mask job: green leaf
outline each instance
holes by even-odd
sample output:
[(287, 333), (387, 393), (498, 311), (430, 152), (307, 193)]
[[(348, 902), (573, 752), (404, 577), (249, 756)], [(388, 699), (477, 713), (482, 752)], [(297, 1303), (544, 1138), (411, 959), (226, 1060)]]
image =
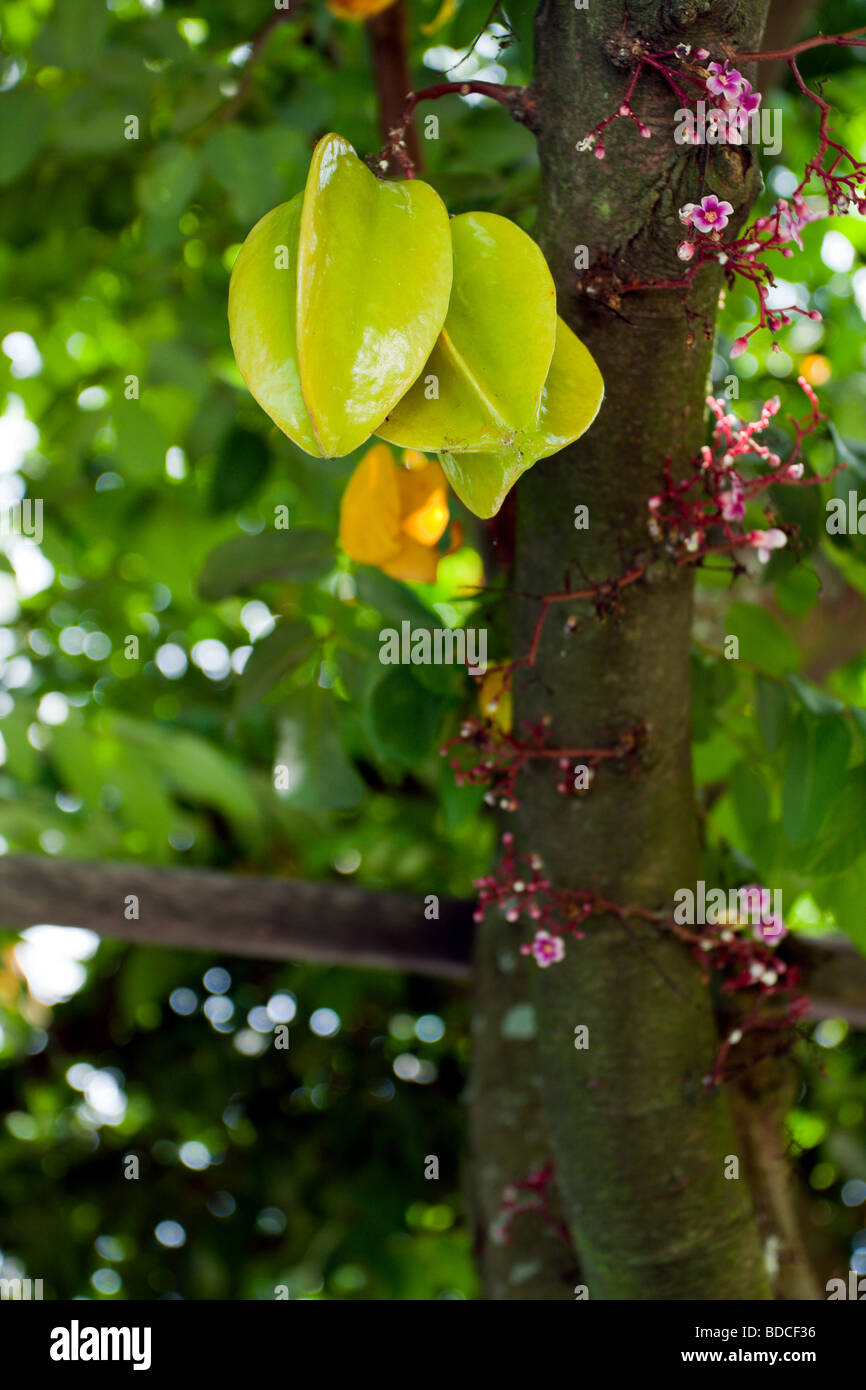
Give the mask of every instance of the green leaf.
[(845, 707), (842, 701), (819, 690), (803, 681), (800, 677), (792, 673), (788, 673), (787, 678), (788, 683), (795, 693), (803, 706), (811, 713), (815, 715), (823, 715), (840, 713)]
[[(423, 629), (431, 630), (442, 625), (439, 616), (420, 601), (410, 588), (373, 567), (359, 566), (354, 571), (358, 595), (362, 601), (375, 608), (399, 630), (402, 622), (409, 622), (412, 631)], [(446, 665), (420, 664), (412, 668), (413, 676), (418, 682), (437, 694), (456, 699), (462, 691), (465, 679), (464, 668)]]
[(441, 758), (438, 782), (438, 791), (442, 818), (445, 830), (451, 832), (464, 824), (481, 810), (486, 789), (484, 785), (457, 784), (454, 773), (446, 758)]
[(832, 910), (838, 927), (851, 939), (861, 952), (866, 953), (866, 916), (863, 912), (863, 903), (866, 898), (866, 859), (861, 859), (858, 863), (828, 883), (826, 890), (822, 890), (822, 902)]
[(831, 715), (814, 719), (801, 714), (796, 721), (784, 776), (782, 818), (786, 836), (792, 846), (802, 845), (818, 834), (829, 806), (840, 786), (845, 772), (850, 745), (850, 735), (843, 719)]
[(52, 126), (52, 140), (56, 145), (75, 154), (103, 155), (122, 150), (127, 144), (124, 133), (124, 115), (116, 100), (105, 94), (83, 89), (72, 94), (57, 111)]
[(68, 722), (55, 728), (52, 732), (50, 747), (51, 760), (62, 783), (67, 789), (77, 794), (91, 810), (98, 806), (103, 783), (110, 780), (107, 771), (105, 754), (111, 751), (103, 746), (101, 758), (96, 755), (94, 736), (86, 729)]
[(242, 766), (206, 739), (187, 731), (178, 731), (123, 715), (112, 715), (107, 721), (109, 729), (119, 738), (147, 755), (152, 764), (158, 768), (178, 797), (219, 810), (234, 830), (239, 840), (249, 848), (257, 848), (261, 838), (261, 811)]
[(798, 667), (800, 658), (798, 649), (795, 643), (765, 608), (755, 604), (735, 603), (729, 607), (725, 616), (726, 633), (739, 639), (739, 659), (755, 664), (772, 673), (780, 675)]
[(108, 20), (107, 8), (103, 0), (65, 0), (56, 7), (53, 22), (41, 34), (37, 48), (40, 64), (52, 64), (72, 71), (91, 66), (99, 55), (103, 44)]
[(282, 182), (278, 170), (263, 160), (259, 132), (233, 122), (216, 129), (202, 144), (202, 153), (209, 172), (228, 192), (237, 215), (247, 226), (261, 217), (279, 200)]
[(123, 400), (116, 401), (112, 408), (112, 418), (116, 439), (115, 453), (119, 471), (131, 481), (154, 480), (163, 478), (165, 473), (165, 463), (168, 441), (160, 423), (140, 400)]
[(29, 167), (42, 145), (48, 121), (50, 107), (43, 93), (25, 87), (0, 94), (0, 185), (11, 184)]
[(735, 663), (699, 652), (693, 652), (691, 664), (691, 685), (692, 689), (691, 710), (692, 735), (695, 742), (702, 743), (717, 730), (719, 711), (736, 687), (738, 674)]
[(772, 754), (784, 742), (790, 729), (793, 715), (791, 699), (786, 686), (781, 682), (762, 675), (757, 675), (755, 681), (758, 722), (766, 749)]
[(372, 566), (357, 565), (354, 575), (358, 598), (397, 624), (405, 620), (409, 621), (413, 628), (432, 628), (438, 621), (437, 615), (423, 604), (408, 587)]
[(279, 623), (272, 632), (257, 641), (238, 681), (238, 702), (240, 708), (245, 709), (257, 704), (282, 678), (301, 663), (313, 650), (315, 639), (307, 624), (300, 620)]
[(535, 13), (538, 6), (538, 0), (507, 0), (505, 7), (506, 17), (520, 44), (520, 55), (521, 65), (527, 73), (531, 71), (533, 60), (534, 26)]
[(455, 48), (467, 48), (474, 44), (483, 32), (490, 19), (491, 7), (487, 0), (461, 0), (454, 23), (452, 41)]
[(860, 442), (842, 438), (832, 421), (828, 421), (826, 427), (835, 447), (838, 462), (844, 463), (855, 477), (841, 473), (837, 474), (835, 480), (835, 495), (847, 498), (852, 483), (856, 485), (857, 480), (866, 481), (866, 447)]
[(213, 602), (248, 591), (252, 587), (267, 580), (294, 583), (313, 582), (330, 572), (335, 560), (334, 540), (325, 532), (310, 528), (287, 531), (267, 531), (257, 535), (240, 535), (222, 543), (208, 556), (198, 584), (199, 593), (206, 601)]
[(200, 170), (197, 156), (190, 148), (171, 141), (158, 149), (138, 180), (138, 201), (143, 210), (163, 221), (175, 222), (185, 210), (195, 191), (198, 182)]
[(28, 737), (28, 730), (32, 721), (32, 715), (17, 707), (0, 721), (0, 737), (2, 737), (6, 755), (4, 766), (4, 770), (23, 783), (34, 783), (39, 777), (41, 759)]
[(434, 745), (441, 722), (443, 707), (440, 699), (424, 687), (404, 668), (389, 668), (371, 691), (367, 712), (373, 741), (386, 759), (392, 759), (402, 766), (415, 766), (428, 755)]
[(334, 695), (316, 685), (300, 691), (286, 703), (274, 765), (287, 768), (288, 788), (277, 793), (298, 809), (314, 812), (354, 809), (364, 797), (364, 783), (344, 750), (338, 723), (338, 703)]
[(749, 762), (744, 762), (738, 764), (730, 773), (730, 786), (737, 817), (750, 844), (764, 829), (770, 817), (771, 806), (769, 793), (764, 779)]
[(837, 796), (832, 802), (825, 831), (805, 867), (810, 874), (821, 876), (843, 873), (866, 852), (866, 765), (861, 765), (847, 772)]
[(260, 435), (241, 427), (236, 427), (230, 431), (221, 446), (211, 484), (210, 508), (214, 515), (240, 508), (254, 495), (266, 476), (271, 462), (270, 450)]

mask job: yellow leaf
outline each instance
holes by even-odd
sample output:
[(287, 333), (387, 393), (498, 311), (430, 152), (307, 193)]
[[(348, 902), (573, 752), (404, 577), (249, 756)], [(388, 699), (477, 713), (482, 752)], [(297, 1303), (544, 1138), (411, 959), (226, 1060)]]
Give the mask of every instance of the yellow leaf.
[(340, 540), (349, 557), (359, 562), (376, 566), (394, 577), (405, 581), (434, 583), (440, 555), (436, 547), (448, 524), (447, 482), (436, 460), (424, 461), (424, 466), (413, 471), (398, 467), (387, 444), (378, 444), (369, 449), (353, 472), (342, 498), (340, 516)]
[(482, 681), (478, 697), (479, 705), (483, 716), (505, 733), (511, 732), (513, 720), (509, 668), (492, 666), (488, 669)]
[(459, 7), (459, 0), (444, 0), (433, 20), (420, 26), (421, 32), (427, 35), (432, 35), (447, 24), (457, 11)]
[(390, 7), (396, 0), (328, 0), (328, 9), (339, 18), (354, 20), (362, 20), (379, 13)]
[(349, 557), (361, 563), (378, 566), (396, 558), (400, 551), (402, 542), (400, 523), (400, 497), (395, 466), (390, 449), (385, 445), (375, 445), (366, 453), (353, 472), (341, 499), (339, 538)]

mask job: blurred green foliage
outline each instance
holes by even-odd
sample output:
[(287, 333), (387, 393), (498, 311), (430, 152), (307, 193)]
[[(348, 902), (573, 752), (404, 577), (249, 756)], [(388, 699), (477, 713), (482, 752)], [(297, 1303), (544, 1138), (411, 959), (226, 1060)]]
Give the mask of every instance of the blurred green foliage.
[[(263, 0), (3, 0), (0, 4), (0, 394), (0, 498), (44, 501), (42, 544), (15, 540), (0, 557), (0, 845), (5, 851), (199, 865), (466, 896), (492, 856), (495, 832), (475, 790), (457, 790), (436, 749), (476, 698), (470, 682), (435, 668), (390, 671), (375, 660), (381, 624), (461, 622), (473, 611), (464, 586), (477, 582), (481, 529), (455, 505), (466, 538), (433, 585), (408, 587), (348, 564), (336, 545), (339, 497), (357, 457), (326, 463), (299, 453), (242, 388), (227, 339), (226, 294), (233, 257), (254, 220), (302, 186), (314, 140), (333, 128), (368, 155), (380, 145), (366, 31), (312, 2), (274, 29), (252, 63), (248, 45), (274, 12)], [(0, 958), (0, 1248), (7, 1266), (44, 1279), (46, 1296), (271, 1298), (282, 1283), (297, 1297), (409, 1299), (476, 1296), (460, 1161), (468, 1018), (463, 990), (394, 975), (231, 962), (228, 994), (207, 993), (201, 981), (212, 960), (166, 950), (100, 945), (66, 1002), (50, 1007), (27, 994), (12, 932)], [(744, 290), (727, 295), (712, 384), (747, 419), (774, 393), (801, 415), (797, 374), (808, 375), (835, 427), (806, 448), (814, 472), (850, 463), (830, 484), (773, 497), (780, 516), (800, 522), (801, 556), (776, 553), (761, 583), (702, 575), (696, 617), (694, 733), (710, 881), (781, 886), (792, 925), (816, 931), (836, 924), (866, 949), (866, 875), (866, 537), (825, 535), (826, 497), (866, 491), (866, 231), (848, 217), (807, 227), (804, 252), (781, 266), (824, 322), (802, 321), (730, 364), (727, 350), (755, 313)], [(803, 1093), (791, 1121), (834, 1270), (866, 1242), (858, 1183), (866, 1182), (864, 1039), (829, 1027), (803, 1050)], [(437, 105), (438, 139), (424, 141), (426, 172), (454, 213), (484, 207), (532, 227), (538, 171), (532, 137), (496, 108), (450, 99)], [(491, 6), (466, 0), (434, 34), (435, 0), (412, 0), (412, 72), (431, 83), (479, 36)], [(862, 53), (834, 49), (804, 56), (804, 75), (825, 76), (837, 137), (866, 153)], [(788, 88), (770, 99), (783, 107), (783, 153), (765, 169), (767, 207), (814, 151), (817, 114)], [(517, 3), (511, 41), (485, 35), (470, 61), (526, 80), (529, 5)], [(261, 1010), (285, 991), (297, 1001), (289, 1051), (274, 1050)], [(818, 6), (813, 27), (832, 33), (857, 23), (854, 0)], [(445, 1028), (432, 1042), (413, 1032), (413, 1020), (435, 1017)], [(311, 1030), (321, 1008), (340, 1016), (336, 1035)], [(293, 767), (288, 795), (274, 790), (273, 767)], [(160, 1243), (162, 1222), (183, 1227), (183, 1245)], [(138, 1182), (123, 1179), (123, 1155), (141, 1157)], [(720, 657), (729, 633), (740, 636), (740, 662)], [(428, 1154), (440, 1157), (440, 1181), (423, 1178)]]

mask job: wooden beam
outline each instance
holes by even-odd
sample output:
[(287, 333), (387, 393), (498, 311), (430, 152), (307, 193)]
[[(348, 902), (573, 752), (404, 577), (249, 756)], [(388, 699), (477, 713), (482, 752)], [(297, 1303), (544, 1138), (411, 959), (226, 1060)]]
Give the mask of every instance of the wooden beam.
[[(254, 877), (209, 870), (156, 867), (136, 863), (71, 861), (37, 856), (0, 857), (0, 927), (20, 929), (39, 924), (82, 927), (104, 936), (137, 943), (231, 955), (349, 965), (461, 979), (469, 977), (472, 936), (471, 904), (441, 897), (438, 921), (424, 918), (425, 897), (363, 889), (347, 883)], [(132, 898), (137, 899), (138, 919), (126, 916)]]
[[(361, 888), (349, 883), (256, 877), (211, 870), (156, 867), (135, 863), (73, 861), (37, 856), (0, 857), (0, 928), (19, 930), (38, 924), (85, 927), (101, 936), (132, 942), (220, 954), (390, 970), (464, 980), (470, 977), (474, 930), (471, 902), (440, 897), (438, 921), (424, 917), (425, 897)], [(840, 1017), (866, 1030), (866, 959), (843, 937), (810, 938), (791, 935), (781, 948), (786, 958), (802, 967), (813, 1018)], [(138, 918), (126, 918), (130, 898), (138, 900)]]

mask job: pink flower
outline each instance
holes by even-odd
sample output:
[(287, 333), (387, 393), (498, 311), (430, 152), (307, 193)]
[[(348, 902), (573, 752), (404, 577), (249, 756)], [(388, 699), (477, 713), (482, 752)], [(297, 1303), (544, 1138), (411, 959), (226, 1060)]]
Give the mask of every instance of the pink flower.
[(733, 359), (743, 354), (748, 348), (748, 341), (746, 337), (739, 337), (734, 342), (731, 347), (729, 355)]
[(770, 914), (770, 891), (757, 883), (739, 888), (740, 913), (741, 919), (754, 924), (753, 934), (756, 939), (774, 945), (787, 934), (787, 929), (780, 915)]
[(738, 98), (736, 103), (738, 111), (744, 113), (747, 117), (757, 110), (760, 105), (761, 99), (761, 94), (753, 91), (751, 84), (746, 79), (742, 79), (742, 91)]
[(787, 534), (778, 528), (772, 528), (766, 531), (758, 530), (751, 531), (747, 538), (748, 543), (758, 549), (758, 558), (761, 563), (767, 563), (773, 550), (783, 548), (787, 542)]
[(796, 192), (793, 201), (794, 205), (792, 210), (786, 199), (779, 199), (776, 205), (776, 212), (778, 219), (778, 234), (781, 241), (793, 240), (802, 251), (803, 247), (801, 235), (802, 228), (810, 222), (819, 219), (822, 215), (810, 209), (801, 193)]
[(678, 216), (681, 223), (686, 226), (691, 225), (693, 215), (696, 205), (693, 203), (686, 203), (679, 211)]
[(722, 230), (727, 224), (730, 216), (733, 212), (733, 207), (728, 201), (720, 201), (716, 195), (711, 194), (704, 197), (699, 205), (694, 208), (691, 215), (691, 221), (698, 231), (705, 233), (710, 233)]
[(719, 494), (718, 500), (721, 507), (722, 516), (724, 520), (730, 522), (742, 520), (745, 514), (745, 499), (742, 486), (737, 478), (733, 478), (730, 489)]
[(781, 917), (775, 916), (763, 920), (754, 928), (754, 934), (756, 938), (770, 944), (775, 944), (787, 934), (787, 929)]
[(545, 930), (540, 930), (535, 933), (534, 939), (530, 946), (525, 946), (521, 948), (523, 954), (532, 954), (540, 967), (545, 968), (562, 960), (565, 953), (565, 944), (562, 936), (555, 936)]
[(729, 70), (727, 59), (723, 66), (715, 62), (711, 62), (708, 66), (709, 75), (706, 82), (707, 89), (710, 94), (721, 97), (732, 104), (736, 104), (743, 89), (744, 78), (737, 69)]
[(677, 245), (677, 255), (679, 259), (685, 262), (690, 261), (693, 257), (695, 253), (695, 246), (693, 242), (683, 241)]
[(695, 56), (697, 60), (702, 61), (709, 57), (709, 50), (702, 47), (695, 50)]
[(741, 887), (738, 891), (738, 895), (740, 910), (740, 920), (747, 923), (754, 920), (757, 915), (759, 921), (763, 920), (765, 912), (769, 910), (770, 902), (769, 890), (758, 884), (751, 884)]

